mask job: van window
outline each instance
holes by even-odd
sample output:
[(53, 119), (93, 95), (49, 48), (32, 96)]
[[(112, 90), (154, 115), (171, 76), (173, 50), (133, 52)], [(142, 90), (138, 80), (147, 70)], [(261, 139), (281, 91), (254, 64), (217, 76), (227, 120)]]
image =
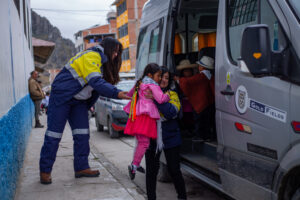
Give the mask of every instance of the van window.
[(192, 51), (194, 52), (198, 51), (198, 33), (197, 33), (193, 35), (192, 40)]
[(261, 11), (260, 16), (260, 23), (268, 25), (269, 29), (270, 36), (271, 42), (271, 49), (274, 51), (281, 51), (285, 48), (287, 44), (285, 36), (277, 18), (274, 12), (267, 1), (268, 0), (262, 0), (260, 6)]
[(161, 45), (162, 34), (163, 26), (163, 18), (159, 20), (158, 20), (143, 28), (140, 31), (138, 42), (137, 53), (136, 69), (137, 77), (141, 76), (145, 67), (148, 63), (153, 62), (158, 63), (159, 61), (159, 56)]
[(296, 15), (299, 21), (300, 19), (300, 1), (298, 0), (290, 0), (288, 1), (292, 8), (292, 9)]
[[(260, 0), (262, 1), (254, 0), (229, 0), (228, 7), (228, 29), (229, 47), (231, 55), (232, 60), (236, 63), (237, 60), (240, 56), (240, 50), (242, 35), (243, 31), (247, 26), (260, 23), (260, 24), (264, 24), (268, 25), (270, 34), (271, 44), (271, 49), (274, 51), (280, 51), (284, 49), (287, 45), (285, 36), (278, 20), (274, 12), (270, 6), (267, 0)], [(259, 6), (261, 11), (259, 15), (258, 14), (258, 8)], [(258, 6), (258, 2), (261, 4)], [(258, 15), (260, 18), (258, 20)]]
[(229, 0), (228, 3), (227, 13), (228, 13), (227, 19), (228, 27), (229, 44), (231, 56), (231, 57), (235, 63), (240, 56), (240, 47), (241, 43), (242, 31), (248, 26), (257, 23), (257, 7), (258, 0)]

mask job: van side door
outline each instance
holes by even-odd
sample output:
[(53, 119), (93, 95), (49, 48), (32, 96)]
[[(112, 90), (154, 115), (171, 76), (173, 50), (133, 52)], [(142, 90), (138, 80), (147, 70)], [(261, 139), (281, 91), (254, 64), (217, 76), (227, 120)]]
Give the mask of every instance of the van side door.
[[(281, 51), (286, 47), (287, 43), (286, 32), (283, 31), (282, 24), (286, 25), (287, 21), (283, 18), (277, 18), (278, 14), (282, 12), (280, 9), (274, 11), (274, 6), (268, 3), (276, 4), (276, 1), (260, 0), (228, 0), (220, 2), (218, 21), (216, 57), (216, 117), (219, 148), (219, 153), (220, 174), (225, 191), (230, 193), (238, 199), (270, 199), (270, 194), (272, 186), (273, 174), (278, 165), (278, 161), (289, 148), (289, 120), (288, 116), (290, 101), (290, 83), (274, 76), (268, 76), (257, 78), (248, 73), (242, 72), (238, 66), (238, 60), (240, 57), (241, 43), (243, 30), (248, 26), (258, 24), (267, 24), (271, 37), (271, 49), (274, 51)], [(255, 51), (252, 56), (259, 56)], [(253, 37), (253, 42), (257, 39)]]

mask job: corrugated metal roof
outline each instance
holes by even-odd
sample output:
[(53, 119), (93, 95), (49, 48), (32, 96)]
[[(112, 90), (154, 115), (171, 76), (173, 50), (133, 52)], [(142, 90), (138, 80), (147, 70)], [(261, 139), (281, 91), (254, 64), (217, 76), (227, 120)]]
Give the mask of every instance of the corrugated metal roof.
[(34, 51), (34, 61), (42, 64), (46, 63), (48, 59), (51, 55), (54, 49), (55, 45), (55, 43), (39, 39), (32, 37), (32, 43)]
[(53, 46), (54, 48), (55, 44), (55, 43), (48, 41), (39, 39), (32, 37), (32, 43), (33, 47), (48, 46)]

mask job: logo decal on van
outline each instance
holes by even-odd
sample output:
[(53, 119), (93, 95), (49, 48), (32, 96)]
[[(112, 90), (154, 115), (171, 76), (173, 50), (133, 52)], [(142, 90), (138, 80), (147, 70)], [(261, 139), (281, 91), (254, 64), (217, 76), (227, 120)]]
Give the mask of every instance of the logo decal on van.
[(244, 114), (246, 112), (248, 105), (248, 93), (246, 89), (243, 85), (240, 85), (237, 89), (236, 96), (235, 94), (235, 99), (236, 107), (239, 112), (239, 113)]
[(250, 99), (249, 108), (250, 108), (265, 115), (274, 119), (285, 123), (286, 121), (287, 112), (264, 104), (256, 101), (252, 99)]

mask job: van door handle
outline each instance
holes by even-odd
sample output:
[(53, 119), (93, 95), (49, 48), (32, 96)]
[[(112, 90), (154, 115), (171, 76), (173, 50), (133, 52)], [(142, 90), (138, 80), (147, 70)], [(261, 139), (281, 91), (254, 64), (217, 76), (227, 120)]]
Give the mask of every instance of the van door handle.
[(232, 90), (230, 85), (227, 85), (226, 89), (219, 92), (223, 95), (228, 95), (233, 96), (234, 95), (234, 91)]

